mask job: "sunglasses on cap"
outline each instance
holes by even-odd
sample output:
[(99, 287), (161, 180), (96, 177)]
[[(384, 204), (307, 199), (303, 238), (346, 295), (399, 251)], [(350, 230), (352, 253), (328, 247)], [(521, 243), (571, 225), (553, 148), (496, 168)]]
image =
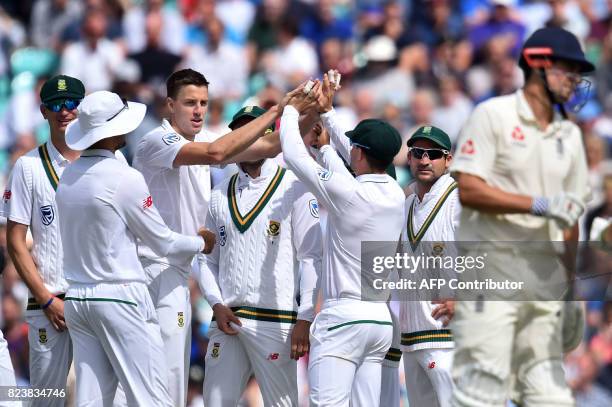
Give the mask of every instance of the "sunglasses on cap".
[(80, 105), (81, 100), (77, 99), (60, 99), (44, 103), (43, 104), (47, 109), (52, 111), (56, 113), (61, 111), (63, 107), (70, 111), (75, 109)]
[(354, 142), (353, 141), (349, 139), (350, 145), (351, 147), (355, 146), (360, 148), (368, 150), (371, 147)]
[(428, 149), (416, 147), (410, 147), (409, 152), (414, 158), (418, 159), (422, 159), (426, 155), (431, 160), (436, 160), (441, 158), (451, 153), (447, 150), (443, 149)]

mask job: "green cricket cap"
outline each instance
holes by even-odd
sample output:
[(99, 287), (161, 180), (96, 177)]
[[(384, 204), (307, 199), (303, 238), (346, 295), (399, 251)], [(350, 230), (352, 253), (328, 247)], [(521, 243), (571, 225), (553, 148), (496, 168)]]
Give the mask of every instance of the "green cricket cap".
[(63, 99), (75, 99), (80, 100), (84, 98), (85, 94), (85, 89), (83, 83), (78, 79), (65, 75), (58, 75), (47, 80), (43, 85), (40, 91), (40, 98), (43, 104), (54, 100)]
[(401, 137), (398, 131), (386, 121), (378, 119), (365, 119), (358, 123), (354, 130), (346, 132), (346, 136), (355, 144), (357, 144), (365, 150), (365, 152), (375, 158), (386, 161), (392, 160), (399, 151), (401, 147)]
[[(235, 130), (237, 127), (238, 122), (241, 118), (246, 117), (253, 119), (257, 118), (264, 114), (266, 110), (258, 106), (245, 106), (235, 113), (231, 121), (228, 126), (230, 129)], [(275, 127), (273, 123), (269, 128), (273, 131)]]
[(407, 142), (407, 145), (410, 146), (417, 140), (428, 140), (432, 142), (438, 146), (446, 150), (450, 151), (452, 147), (450, 139), (448, 135), (442, 130), (434, 126), (422, 126), (414, 133)]

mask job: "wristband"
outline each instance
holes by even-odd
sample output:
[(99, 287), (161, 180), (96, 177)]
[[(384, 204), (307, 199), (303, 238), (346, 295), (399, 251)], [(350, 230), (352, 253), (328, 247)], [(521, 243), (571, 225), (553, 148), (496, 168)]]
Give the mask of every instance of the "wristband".
[(41, 310), (42, 308), (43, 310), (49, 307), (53, 301), (55, 297), (56, 296), (52, 296), (48, 301), (47, 303), (41, 306)]
[(530, 210), (531, 214), (538, 216), (544, 216), (547, 212), (549, 204), (548, 199), (544, 197), (537, 197), (533, 199), (532, 205)]

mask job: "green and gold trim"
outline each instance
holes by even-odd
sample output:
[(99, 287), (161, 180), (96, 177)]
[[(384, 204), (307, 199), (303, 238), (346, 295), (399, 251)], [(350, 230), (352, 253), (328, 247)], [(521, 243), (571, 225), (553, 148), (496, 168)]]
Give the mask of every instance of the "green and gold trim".
[(392, 326), (392, 322), (388, 321), (372, 320), (353, 320), (355, 321), (350, 321), (333, 326), (328, 328), (327, 330), (330, 331), (338, 329), (347, 326), (357, 324), (371, 324), (384, 325), (388, 325)]
[(404, 346), (410, 346), (423, 343), (449, 342), (453, 342), (453, 337), (451, 331), (448, 329), (440, 329), (438, 330), (430, 330), (420, 331), (409, 333), (402, 333), (401, 338), (401, 344)]
[(59, 178), (53, 166), (46, 144), (46, 143), (39, 146), (38, 150), (41, 161), (46, 174), (49, 181), (54, 190), (56, 190), (59, 182)]
[(443, 205), (452, 192), (457, 188), (457, 183), (453, 182), (446, 190), (439, 199), (419, 230), (415, 235), (413, 231), (413, 215), (415, 203), (417, 198), (414, 198), (410, 207), (408, 216), (407, 227), (408, 237), (413, 251), (416, 249), (423, 237)]
[(402, 354), (401, 350), (396, 348), (390, 348), (386, 355), (385, 354), (385, 359), (391, 361), (395, 362), (399, 362), (401, 358)]
[(89, 297), (88, 298), (66, 297), (65, 296), (65, 301), (88, 302), (108, 302), (119, 303), (138, 307), (138, 304), (134, 302), (130, 301), (112, 298)]
[(239, 211), (236, 197), (235, 188), (238, 178), (238, 174), (234, 174), (230, 180), (228, 187), (228, 204), (232, 219), (240, 233), (244, 233), (262, 211), (280, 184), (286, 172), (286, 169), (279, 166), (270, 183), (253, 208), (244, 216)]
[[(292, 311), (269, 309), (244, 306), (240, 307), (230, 307), (236, 317), (269, 322), (288, 323), (294, 324), (297, 320), (297, 311)], [(217, 321), (214, 316), (211, 321)]]
[[(41, 309), (42, 307), (41, 305), (37, 303), (36, 299), (32, 297), (31, 297), (27, 299), (29, 300), (28, 301), (26, 309), (28, 311)], [(57, 298), (61, 300), (64, 300), (65, 296), (65, 294), (61, 293), (63, 294), (58, 294), (53, 297)]]

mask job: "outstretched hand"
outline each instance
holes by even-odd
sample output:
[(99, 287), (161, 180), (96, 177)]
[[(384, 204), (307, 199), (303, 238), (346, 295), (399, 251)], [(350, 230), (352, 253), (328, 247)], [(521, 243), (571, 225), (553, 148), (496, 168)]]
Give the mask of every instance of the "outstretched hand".
[[(334, 96), (336, 92), (340, 87), (338, 83), (334, 80), (341, 75), (336, 71), (330, 70), (329, 74), (325, 73), (323, 76), (323, 81), (319, 91), (317, 95), (317, 109), (320, 114), (325, 113), (330, 111), (333, 107), (333, 102)], [(331, 78), (330, 79), (330, 74), (335, 77)]]
[(315, 80), (310, 90), (306, 86), (307, 84), (303, 86), (301, 85), (295, 90), (289, 93), (293, 94), (288, 103), (288, 104), (292, 106), (301, 114), (302, 114), (315, 107), (317, 103), (317, 96), (319, 92), (321, 87), (321, 83), (319, 80)]

